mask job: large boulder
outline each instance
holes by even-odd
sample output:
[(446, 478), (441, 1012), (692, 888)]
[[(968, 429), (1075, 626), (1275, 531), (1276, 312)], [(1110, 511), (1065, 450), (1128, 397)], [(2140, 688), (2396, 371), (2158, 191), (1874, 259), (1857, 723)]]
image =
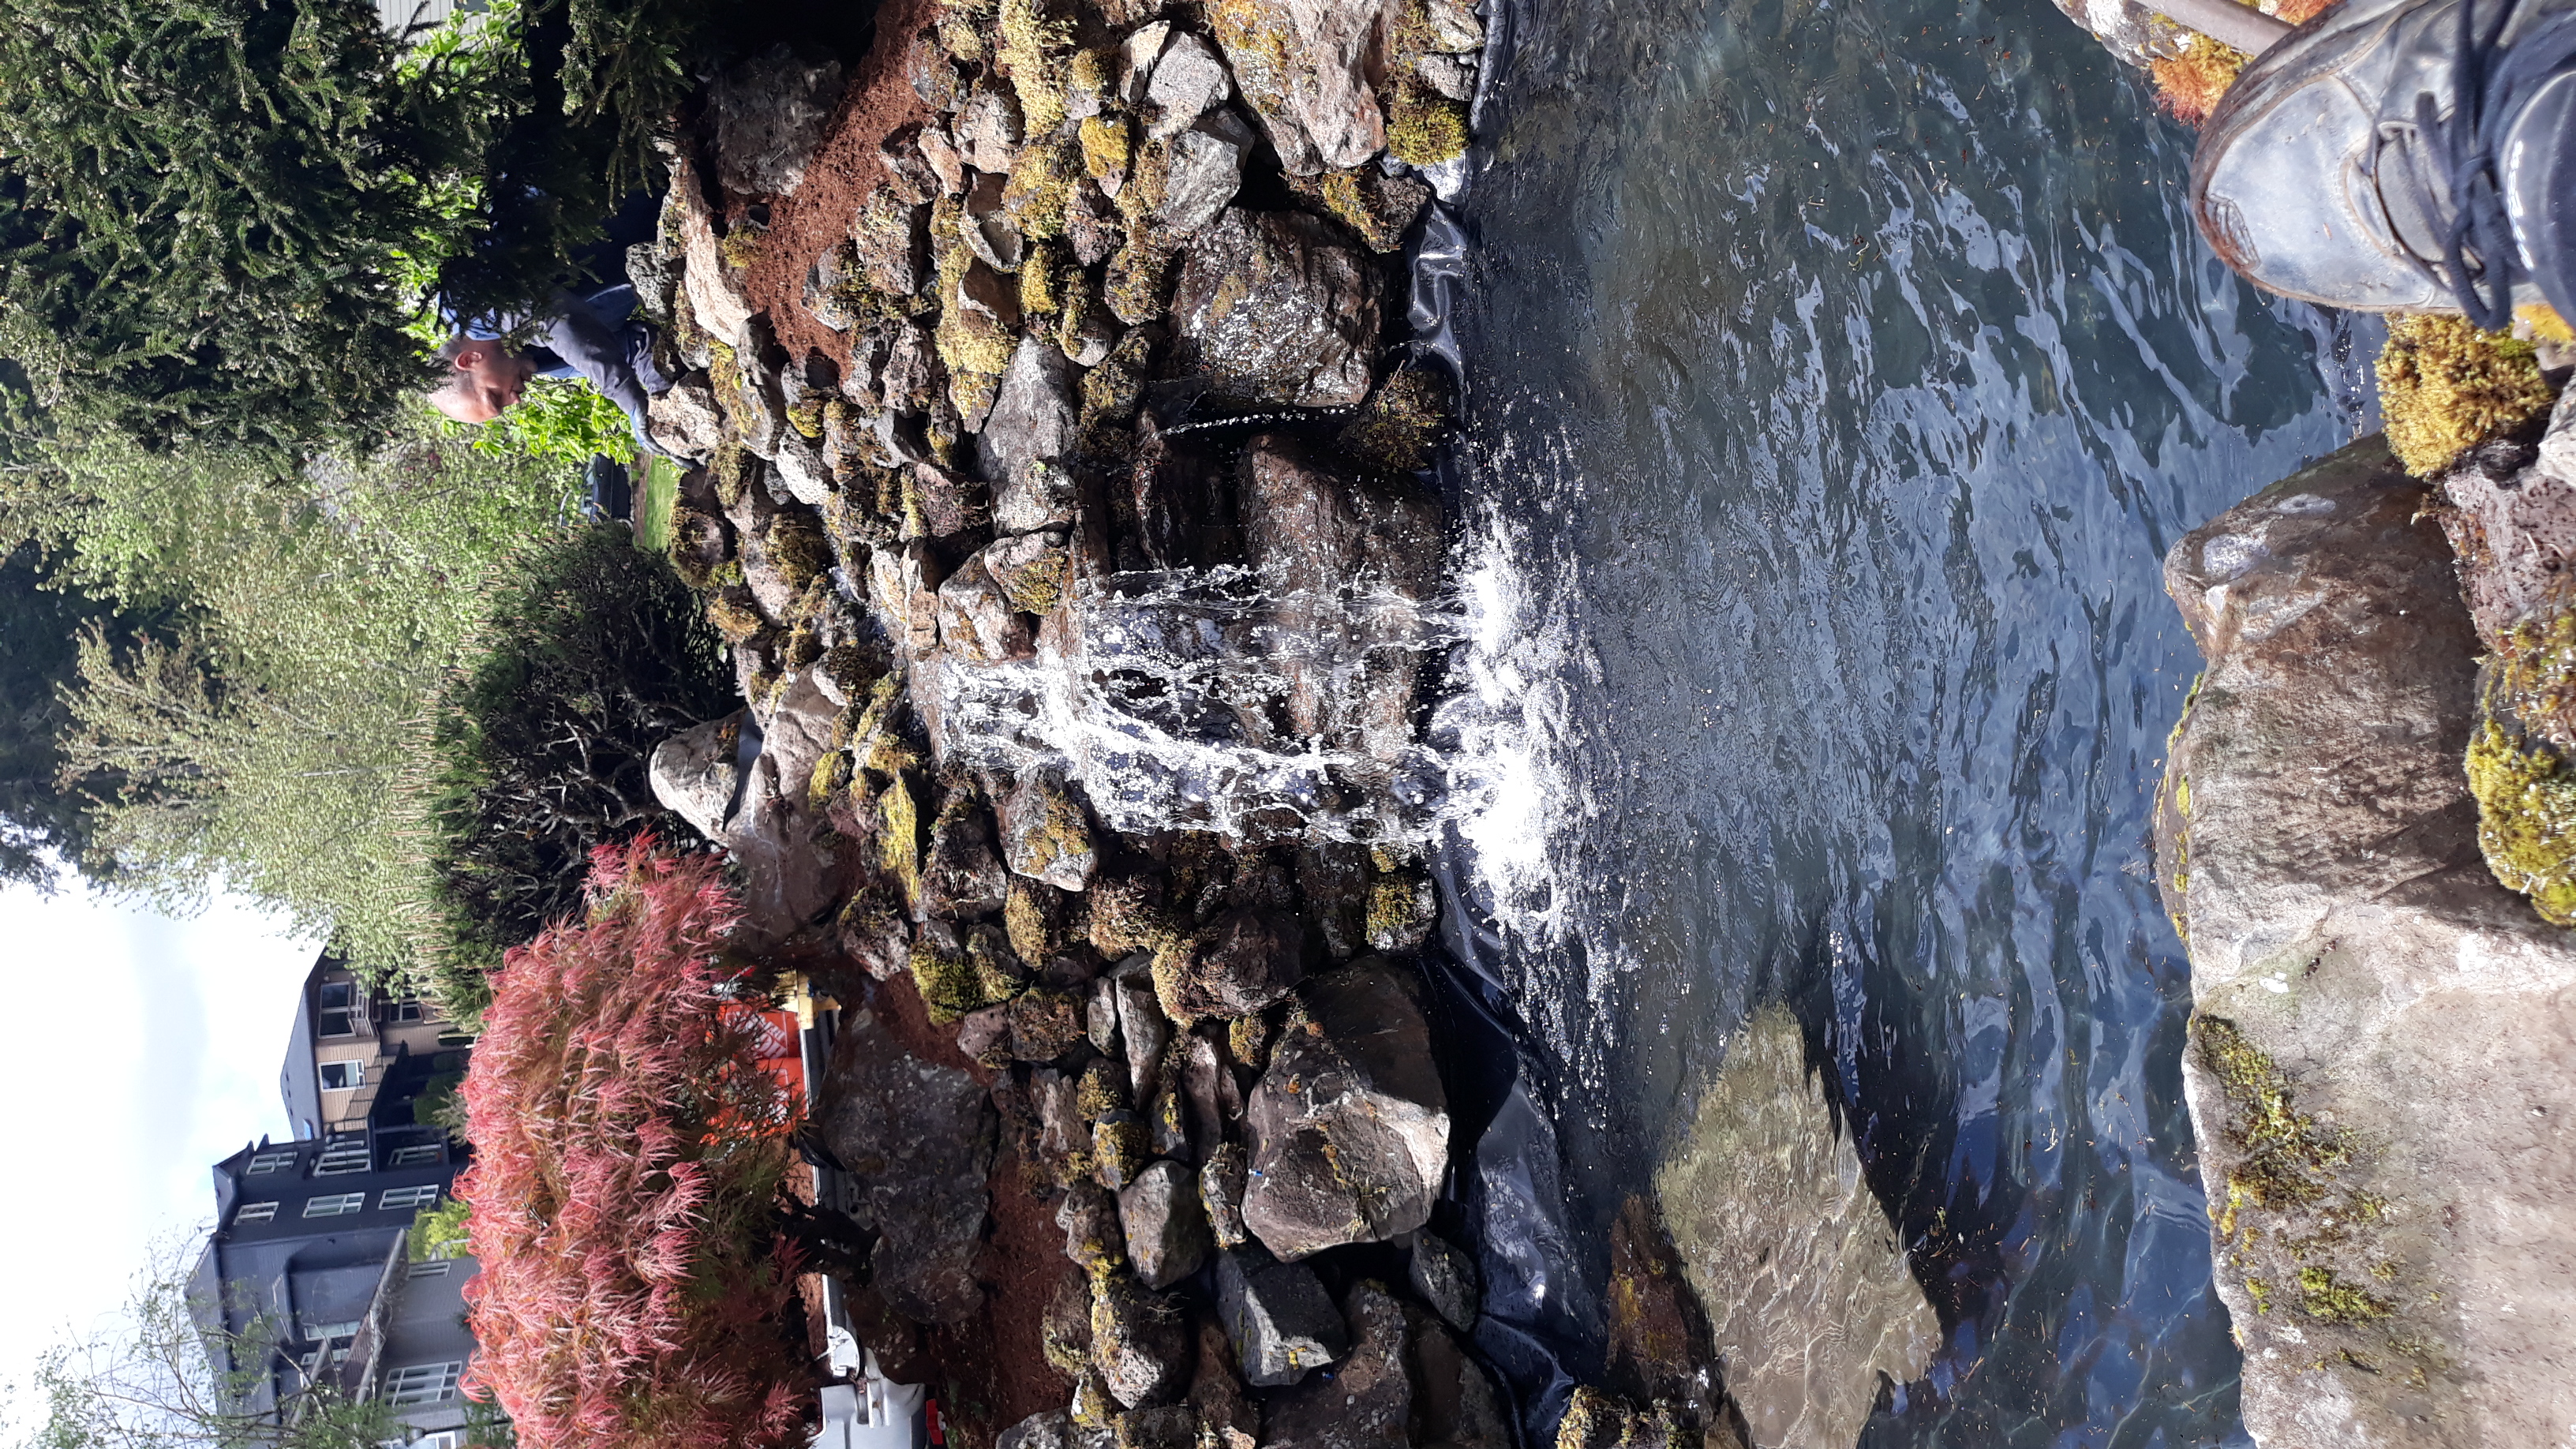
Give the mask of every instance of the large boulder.
[(804, 59), (783, 43), (726, 71), (712, 88), (720, 179), (727, 192), (746, 195), (784, 195), (800, 185), (843, 87), (843, 70), (836, 59)]
[(975, 444), (982, 472), (994, 491), (994, 523), (1005, 532), (1020, 533), (1070, 521), (1070, 512), (1058, 507), (1045, 481), (1030, 478), (1031, 465), (1055, 462), (1069, 453), (1075, 440), (1078, 410), (1071, 373), (1061, 350), (1049, 342), (1025, 336), (1019, 342), (1001, 382), (998, 397)]
[(1220, 916), (1198, 935), (1158, 955), (1154, 961), (1154, 987), (1164, 1014), (1185, 1024), (1209, 1018), (1236, 1018), (1262, 1011), (1284, 998), (1303, 976), (1305, 959), (1302, 921), (1286, 912), (1244, 906)]
[(975, 1314), (983, 1296), (974, 1271), (986, 1215), (986, 1185), (994, 1148), (993, 1120), (988, 1092), (965, 1071), (916, 1057), (868, 1010), (851, 1016), (835, 1046), (822, 1126), (827, 1145), (859, 1182), (882, 1240), (872, 1257), (872, 1285), (896, 1311), (923, 1323), (959, 1324)]
[(1723, 1069), (1706, 1087), (1654, 1183), (1687, 1277), (1705, 1307), (1728, 1394), (1739, 1405), (1755, 1449), (1854, 1443), (1886, 1380), (1904, 1383), (1922, 1375), (1940, 1338), (1940, 1325), (1879, 1202), (1866, 1183), (1851, 1137), (1841, 1130), (1806, 1061), (1803, 1035), (1787, 1007), (1775, 1003), (1760, 1010), (1728, 1047)]
[(1362, 476), (1285, 434), (1261, 434), (1247, 442), (1240, 466), (1239, 494), (1244, 540), (1269, 602), (1268, 626), (1297, 647), (1278, 650), (1287, 726), (1316, 748), (1380, 765), (1396, 763), (1413, 744), (1412, 713), (1420, 668), (1436, 640), (1423, 608), (1441, 587), (1443, 525), (1437, 500), (1407, 482)]
[(1415, 982), (1407, 970), (1380, 958), (1368, 958), (1304, 983), (1267, 1069), (1246, 1106), (1245, 1125), (1252, 1161), (1241, 1213), (1246, 1226), (1273, 1254), (1292, 1260), (1341, 1244), (1385, 1240), (1423, 1227), (1440, 1190), (1447, 1159), (1450, 1120)]
[(1128, 1257), (1139, 1279), (1149, 1288), (1168, 1289), (1187, 1279), (1205, 1264), (1214, 1246), (1199, 1198), (1197, 1175), (1178, 1161), (1163, 1159), (1152, 1163), (1119, 1196), (1119, 1213)]
[[(807, 670), (795, 676), (763, 722), (747, 711), (688, 730), (658, 746), (647, 768), (657, 799), (730, 854), (742, 869), (743, 940), (754, 947), (771, 945), (817, 922), (843, 898), (843, 862), (810, 788), (815, 768), (832, 745), (832, 730), (839, 713)], [(763, 729), (747, 775), (740, 772), (739, 741), (744, 728)]]
[(1201, 375), (1218, 395), (1245, 401), (1315, 406), (1358, 405), (1368, 394), (1381, 328), (1378, 270), (1360, 251), (1342, 244), (1330, 225), (1300, 212), (1258, 212), (1232, 206), (1196, 236), (1184, 257), (1170, 304), (1176, 362), (1183, 370)]
[(2424, 494), (2371, 438), (2277, 484), (2183, 538), (2167, 557), (2166, 584), (2208, 662), (2170, 750), (2158, 811), (2159, 882), (2189, 949), (2196, 1014), (2182, 1069), (2213, 1214), (2216, 1283), (2244, 1349), (2242, 1413), (2264, 1449), (2555, 1443), (2576, 1420), (2576, 1141), (2558, 1125), (2576, 1045), (2576, 940), (2494, 882), (2481, 857), (2462, 762), (2476, 699), (2476, 641)]
[(1377, 52), (1384, 0), (1223, 0), (1208, 7), (1211, 27), (1246, 101), (1253, 107), (1290, 176), (1359, 167), (1385, 145), (1385, 123), (1369, 73)]

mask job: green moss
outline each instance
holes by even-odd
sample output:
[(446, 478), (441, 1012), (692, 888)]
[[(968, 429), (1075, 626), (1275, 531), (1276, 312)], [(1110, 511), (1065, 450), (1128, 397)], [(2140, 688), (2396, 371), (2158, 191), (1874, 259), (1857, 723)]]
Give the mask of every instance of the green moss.
[(1076, 1085), (1075, 1106), (1085, 1120), (1095, 1122), (1132, 1108), (1129, 1080), (1122, 1064), (1112, 1058), (1101, 1057), (1086, 1065)]
[(2369, 1323), (2388, 1317), (2392, 1310), (2388, 1302), (2342, 1281), (2330, 1270), (2318, 1265), (2301, 1269), (2297, 1277), (2302, 1310), (2310, 1316), (2327, 1322), (2349, 1324)]
[(1248, 1069), (1258, 1071), (1266, 1069), (1269, 1055), (1270, 1029), (1266, 1018), (1256, 1015), (1234, 1019), (1228, 1025), (1228, 1047), (1233, 1060)]
[(2547, 412), (2555, 396), (2540, 373), (2533, 344), (2502, 334), (2481, 331), (2461, 317), (2418, 313), (2395, 318), (2377, 363), (2387, 441), (2392, 451), (2414, 476), (2428, 479), (2446, 470), (2464, 452)]
[(1405, 366), (1390, 374), (1370, 396), (1360, 411), (1342, 430), (1338, 440), (1344, 452), (1367, 466), (1384, 473), (1407, 474), (1427, 469), (1452, 413), (1453, 393), (1446, 373), (1435, 367)]
[(1178, 925), (1152, 898), (1148, 883), (1140, 878), (1128, 878), (1098, 883), (1090, 892), (1090, 941), (1105, 958), (1115, 960), (1138, 950), (1159, 950), (1178, 938)]
[(1138, 326), (1162, 314), (1169, 296), (1171, 277), (1171, 254), (1158, 246), (1132, 239), (1108, 261), (1103, 290), (1104, 299), (1117, 319), (1130, 326)]
[(1631, 1445), (1635, 1414), (1628, 1404), (1617, 1397), (1592, 1386), (1580, 1386), (1573, 1390), (1555, 1436), (1555, 1449), (1627, 1449)]
[(799, 435), (808, 440), (819, 441), (823, 435), (823, 414), (828, 398), (824, 394), (808, 393), (789, 405), (785, 420)]
[[(1122, 1189), (1132, 1183), (1152, 1157), (1147, 1125), (1130, 1112), (1096, 1122), (1093, 1128), (1093, 1162), (1099, 1181), (1114, 1191)], [(1097, 1341), (1097, 1323), (1095, 1319), (1095, 1337)]]
[[(882, 865), (901, 883), (908, 903), (920, 900), (920, 820), (917, 787), (908, 770), (880, 771), (890, 775), (890, 782), (878, 795), (881, 828), (880, 843)], [(872, 765), (883, 763), (882, 751), (870, 757)]]
[[(1051, 550), (1040, 559), (1013, 573), (1009, 581), (1000, 586), (1015, 609), (1040, 616), (1050, 613), (1061, 603), (1070, 573), (1070, 551)], [(1051, 813), (1048, 827), (1052, 831), (1060, 823), (1067, 827), (1062, 839), (1064, 852), (1079, 855), (1090, 848), (1087, 828), (1081, 827), (1078, 805), (1071, 821), (1059, 822)], [(1032, 469), (1051, 466), (1040, 462)], [(1078, 837), (1079, 845), (1069, 844)]]
[(718, 589), (706, 599), (705, 612), (709, 624), (731, 643), (741, 644), (755, 640), (771, 628), (760, 613), (748, 589), (738, 584)]
[(940, 947), (927, 932), (913, 946), (910, 971), (932, 1022), (950, 1025), (970, 1012), (1005, 1003), (1017, 994), (1017, 984), (995, 968), (986, 953), (975, 951), (971, 935), (964, 949), (951, 951)]
[(1085, 172), (1096, 181), (1104, 181), (1125, 174), (1133, 158), (1133, 131), (1130, 121), (1120, 116), (1102, 115), (1083, 120), (1078, 127), (1078, 142)]
[(666, 552), (676, 573), (694, 590), (705, 591), (716, 585), (715, 571), (730, 559), (727, 526), (723, 520), (681, 499), (673, 503)]
[(736, 270), (747, 270), (758, 258), (760, 246), (765, 237), (765, 229), (748, 221), (735, 224), (718, 243), (717, 250), (722, 263)]
[(1055, 14), (1048, 0), (1000, 0), (996, 30), (995, 55), (1012, 80), (1030, 136), (1054, 131), (1065, 120), (1065, 91), (1070, 78), (1069, 55), (1075, 44), (1075, 25), (1070, 18)]
[(1373, 879), (1368, 888), (1364, 926), (1366, 938), (1374, 949), (1382, 951), (1410, 950), (1421, 943), (1431, 923), (1432, 897), (1428, 878), (1411, 872)]
[(951, 372), (949, 379), (950, 401), (962, 417), (980, 419), (988, 413), (998, 398), (1000, 379), (997, 375), (976, 371), (957, 370)]
[(996, 379), (1006, 370), (1017, 339), (990, 315), (952, 306), (943, 313), (935, 335), (937, 351), (951, 372), (952, 398), (956, 387), (955, 376), (961, 373)]
[(736, 441), (718, 444), (710, 468), (715, 494), (720, 504), (728, 510), (739, 505), (758, 476), (761, 461)]
[(818, 759), (809, 779), (809, 801), (817, 807), (825, 806), (852, 783), (855, 772), (850, 756), (844, 751), (828, 751)]
[(1077, 1428), (1110, 1432), (1118, 1411), (1118, 1405), (1101, 1374), (1094, 1368), (1085, 1371), (1077, 1380), (1070, 1404), (1070, 1419)]
[(832, 553), (818, 517), (800, 507), (781, 510), (773, 519), (764, 541), (772, 564), (791, 588), (803, 593), (832, 567)]
[(778, 654), (781, 667), (787, 670), (800, 670), (820, 661), (823, 651), (819, 637), (810, 622), (801, 622), (788, 630), (786, 637), (779, 646)]
[(2540, 745), (2519, 746), (2492, 720), (2474, 734), (2465, 760), (2469, 786), (2479, 808), (2479, 845), (2497, 881), (2528, 896), (2541, 917), (2557, 925), (2576, 924), (2576, 776), (2559, 757)]
[(1050, 136), (1032, 140), (1019, 151), (1001, 198), (1027, 238), (1038, 241), (1064, 235), (1066, 209), (1074, 187), (1084, 173), (1084, 156), (1078, 139), (1064, 136)]
[(2205, 1015), (2194, 1018), (2192, 1034), (2200, 1062), (2220, 1084), (2227, 1103), (2227, 1135), (2246, 1155), (2226, 1175), (2218, 1226), (2222, 1239), (2237, 1239), (2240, 1213), (2247, 1207), (2279, 1212), (2315, 1203), (2328, 1196), (2334, 1172), (2350, 1160), (2353, 1142), (2344, 1130), (2319, 1123), (2296, 1109), (2287, 1075), (2230, 1020)]
[(1432, 166), (1464, 156), (1468, 142), (1467, 113), (1465, 105), (1441, 95), (1408, 70), (1397, 74), (1393, 81), (1386, 131), (1388, 151), (1398, 159), (1415, 166)]
[[(1078, 283), (1082, 275), (1068, 248), (1061, 241), (1047, 240), (1032, 246), (1018, 273), (1020, 307), (1025, 317), (1054, 317), (1064, 308), (1073, 284)], [(1031, 331), (1044, 333), (1032, 324)]]
[(1004, 927), (1013, 949), (1025, 962), (1042, 963), (1057, 955), (1061, 943), (1057, 938), (1052, 919), (1051, 901), (1046, 894), (1051, 888), (1015, 875), (1009, 882), (1003, 915)]
[(1330, 171), (1313, 178), (1289, 178), (1290, 188), (1352, 229), (1370, 250), (1388, 255), (1401, 249), (1405, 235), (1430, 198), (1430, 187), (1411, 177), (1389, 176), (1371, 166), (1350, 170)]
[(2513, 716), (2559, 751), (2576, 750), (2576, 609), (2562, 608), (2539, 620), (2527, 621), (2505, 632), (2491, 661), (2496, 699), (2507, 704)]

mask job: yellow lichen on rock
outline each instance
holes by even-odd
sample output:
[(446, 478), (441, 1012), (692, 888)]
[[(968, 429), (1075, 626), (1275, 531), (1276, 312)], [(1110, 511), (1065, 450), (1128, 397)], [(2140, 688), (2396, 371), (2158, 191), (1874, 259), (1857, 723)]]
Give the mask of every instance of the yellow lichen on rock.
[(1133, 148), (1130, 124), (1122, 117), (1102, 115), (1084, 119), (1078, 127), (1078, 139), (1086, 173), (1097, 182), (1124, 175), (1132, 159)]
[(2500, 725), (2489, 721), (2473, 736), (2465, 759), (2469, 786), (2479, 808), (2479, 844), (2492, 873), (2503, 885), (2529, 896), (2542, 918), (2559, 925), (2576, 924), (2576, 773), (2545, 747), (2517, 745)]
[(2542, 377), (2532, 344), (2505, 335), (2484, 332), (2456, 315), (2420, 314), (2395, 317), (2376, 366), (2389, 447), (2414, 477), (2436, 477), (2468, 450), (2546, 413), (2555, 395)]
[(1054, 130), (1064, 122), (1066, 88), (1070, 77), (1067, 59), (1075, 44), (1075, 26), (1070, 19), (1054, 14), (1048, 0), (1001, 0), (997, 25), (996, 58), (1011, 77), (1021, 108), (1027, 133), (1034, 137)]

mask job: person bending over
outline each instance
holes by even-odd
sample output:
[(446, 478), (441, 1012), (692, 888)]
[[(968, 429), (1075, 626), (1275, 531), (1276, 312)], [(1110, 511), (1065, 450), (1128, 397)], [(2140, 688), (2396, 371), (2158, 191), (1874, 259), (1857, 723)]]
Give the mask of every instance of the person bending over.
[[(670, 387), (652, 361), (650, 332), (634, 314), (636, 296), (631, 285), (620, 284), (583, 297), (557, 290), (547, 311), (528, 329), (523, 318), (492, 318), (464, 326), (436, 354), (445, 370), (441, 383), (428, 396), (432, 405), (448, 418), (471, 424), (486, 423), (519, 400), (530, 378), (579, 379), (618, 406), (641, 448), (654, 453), (646, 428), (648, 400)], [(531, 342), (524, 350), (513, 349), (504, 339), (524, 329)]]

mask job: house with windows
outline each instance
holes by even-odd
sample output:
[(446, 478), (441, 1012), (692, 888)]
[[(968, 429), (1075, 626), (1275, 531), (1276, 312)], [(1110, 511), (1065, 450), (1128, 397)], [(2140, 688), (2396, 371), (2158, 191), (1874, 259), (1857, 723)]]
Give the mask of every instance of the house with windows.
[(407, 1439), (434, 1449), (459, 1449), (466, 1413), (458, 1383), (473, 1342), (464, 1325), (463, 1283), (477, 1270), (471, 1257), (413, 1260), (407, 1234), (418, 1212), (442, 1203), (463, 1160), (437, 1128), (337, 1132), (313, 1140), (248, 1145), (213, 1168), (219, 1222), (195, 1269), (190, 1299), (209, 1335), (218, 1373), (238, 1386), (244, 1409), (273, 1413), (315, 1382), (329, 1383), (351, 1398), (384, 1400), (406, 1426)]
[(218, 1223), (193, 1271), (190, 1296), (221, 1375), (255, 1414), (291, 1413), (308, 1386), (326, 1384), (348, 1398), (386, 1402), (404, 1427), (404, 1443), (424, 1449), (462, 1449), (467, 1411), (459, 1383), (472, 1348), (461, 1290), (478, 1268), (471, 1257), (412, 1258), (408, 1233), (419, 1213), (444, 1203), (467, 1155), (440, 1127), (417, 1120), (422, 1094), (462, 1073), (470, 1043), (420, 1003), (370, 989), (327, 953), (317, 961), (299, 996), (280, 1088), (295, 1140), (251, 1143), (212, 1168)]
[(369, 988), (336, 957), (326, 952), (319, 958), (303, 985), (281, 1075), (281, 1091), (298, 1140), (410, 1123), (415, 1102), (441, 1080), (451, 1081), (462, 1073), (471, 1038), (459, 1034), (425, 1002)]

